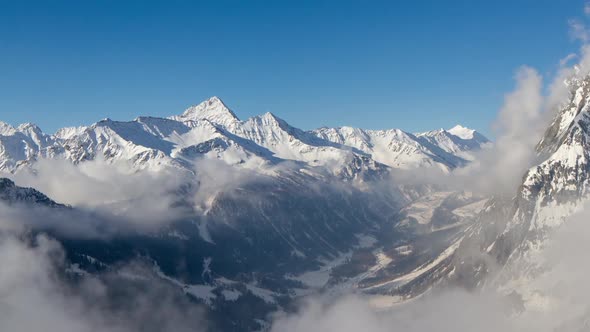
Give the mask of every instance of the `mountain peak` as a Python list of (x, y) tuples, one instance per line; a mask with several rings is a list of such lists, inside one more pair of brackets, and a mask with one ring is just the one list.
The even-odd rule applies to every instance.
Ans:
[(25, 133), (35, 133), (39, 135), (43, 134), (42, 133), (42, 131), (36, 124), (30, 123), (22, 123), (24, 124), (20, 124), (16, 129), (17, 131)]
[(285, 130), (290, 130), (291, 126), (284, 120), (280, 118), (273, 113), (269, 112), (267, 112), (262, 115), (258, 117), (263, 124), (282, 128)]
[(16, 129), (11, 125), (7, 123), (0, 121), (0, 135), (11, 135), (15, 133), (16, 131)]
[(183, 121), (195, 121), (204, 119), (216, 124), (224, 126), (228, 126), (240, 121), (238, 117), (226, 106), (220, 98), (214, 96), (197, 105), (189, 107), (182, 115), (173, 117), (174, 120)]
[(283, 119), (281, 119), (273, 113), (271, 112), (266, 112), (260, 116), (263, 118), (269, 119), (271, 120), (276, 121), (280, 121)]

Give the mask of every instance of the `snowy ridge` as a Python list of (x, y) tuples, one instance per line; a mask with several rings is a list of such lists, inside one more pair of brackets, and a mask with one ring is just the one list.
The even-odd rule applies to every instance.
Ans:
[[(347, 127), (337, 128), (323, 128), (312, 131), (306, 131), (293, 127), (272, 113), (268, 113), (242, 121), (217, 97), (213, 97), (197, 105), (190, 107), (180, 115), (167, 118), (139, 117), (132, 121), (124, 122), (105, 119), (89, 126), (62, 128), (53, 135), (48, 135), (32, 124), (24, 124), (16, 128), (0, 122), (0, 170), (12, 172), (41, 158), (61, 158), (77, 163), (101, 157), (108, 161), (124, 160), (129, 162), (138, 169), (158, 169), (169, 166), (190, 168), (190, 161), (200, 158), (218, 159), (232, 165), (257, 169), (285, 160), (300, 162), (309, 167), (325, 166), (332, 174), (341, 174), (348, 178), (355, 178), (360, 171), (382, 171), (385, 166), (406, 169), (422, 167), (438, 167), (447, 171), (464, 164), (468, 152), (483, 147), (475, 133), (470, 141), (450, 134), (448, 141), (427, 138), (428, 134), (413, 135), (398, 129), (384, 130), (365, 130)], [(484, 137), (481, 142), (488, 142)]]
[(416, 134), (417, 137), (424, 142), (427, 142), (449, 153), (471, 161), (475, 159), (473, 152), (491, 146), (491, 142), (485, 137), (474, 130), (458, 125), (448, 130), (441, 129), (424, 133)]
[(430, 139), (439, 132), (437, 131), (414, 135), (398, 129), (384, 130), (365, 130), (349, 127), (342, 127), (338, 128), (321, 128), (312, 132), (317, 136), (336, 143), (353, 147), (368, 154), (377, 161), (395, 168), (408, 169), (437, 166), (445, 170), (449, 170), (465, 164), (469, 151), (479, 150), (489, 141), (482, 136), (483, 139), (465, 140), (446, 132), (447, 140)]

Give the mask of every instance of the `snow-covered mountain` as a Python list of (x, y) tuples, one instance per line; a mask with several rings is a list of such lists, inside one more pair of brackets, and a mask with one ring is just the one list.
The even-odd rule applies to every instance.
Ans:
[(326, 166), (332, 174), (355, 165), (369, 169), (379, 168), (383, 165), (395, 168), (410, 169), (422, 167), (438, 167), (447, 171), (464, 164), (472, 152), (480, 148), (489, 141), (473, 130), (454, 128), (456, 135), (449, 131), (432, 132), (414, 135), (398, 129), (375, 131), (347, 127), (337, 128), (323, 128), (312, 131), (305, 131), (294, 127), (273, 114), (268, 113), (242, 121), (217, 97), (212, 98), (190, 108), (180, 115), (167, 118), (141, 117), (129, 122), (122, 122), (105, 119), (87, 127), (67, 128), (60, 129), (53, 135), (44, 134), (36, 125), (26, 124), (15, 128), (5, 123), (0, 124), (0, 170), (12, 172), (41, 158), (62, 158), (78, 163), (100, 157), (108, 161), (127, 160), (140, 169), (157, 169), (164, 166), (189, 167), (187, 161), (200, 157), (222, 160), (231, 165), (258, 169), (287, 160), (299, 162), (308, 167)]
[(476, 131), (472, 129), (466, 128), (460, 125), (456, 125), (456, 126), (448, 130), (441, 129), (415, 135), (422, 141), (427, 142), (439, 148), (448, 153), (458, 156), (467, 160), (471, 161), (476, 158), (472, 153), (484, 148), (490, 147), (491, 143), (487, 138)]
[[(109, 220), (119, 215), (86, 215), (85, 207), (74, 206), (58, 219), (72, 220), (100, 218), (89, 225), (116, 230), (109, 233), (110, 240), (87, 238), (73, 240), (55, 230), (54, 234), (62, 243), (75, 273), (96, 275), (116, 269), (121, 263), (140, 255), (151, 264), (157, 277), (201, 304), (227, 330), (258, 330), (267, 314), (284, 306), (297, 297), (317, 291), (339, 288), (359, 288), (369, 292), (381, 291), (382, 285), (393, 278), (401, 278), (440, 254), (449, 243), (455, 243), (483, 206), (484, 198), (468, 193), (438, 192), (430, 186), (396, 186), (387, 176), (392, 169), (434, 168), (448, 171), (468, 163), (473, 153), (490, 143), (475, 131), (460, 127), (414, 135), (398, 129), (382, 130), (365, 130), (347, 127), (301, 131), (270, 112), (241, 121), (219, 98), (214, 97), (178, 115), (164, 118), (142, 116), (127, 122), (105, 119), (92, 125), (60, 129), (51, 136), (31, 124), (14, 127), (0, 122), (0, 170), (18, 180), (20, 173), (34, 168), (37, 162), (44, 159), (68, 161), (80, 167), (93, 160), (115, 164), (122, 162), (131, 166), (131, 173), (169, 174), (181, 177), (180, 186), (169, 189), (173, 197), (169, 208), (183, 213), (164, 215), (157, 228), (118, 229), (121, 219), (110, 227)], [(33, 205), (54, 201), (31, 189), (19, 188), (10, 180), (1, 180), (0, 202), (16, 197)], [(207, 159), (214, 168), (223, 163), (229, 170), (207, 188), (200, 174)], [(149, 210), (146, 204), (122, 198), (127, 209)], [(109, 201), (105, 208), (111, 212), (113, 204)], [(253, 309), (243, 313), (244, 307)]]
[(395, 168), (406, 169), (413, 169), (423, 167), (438, 167), (447, 171), (464, 163), (464, 160), (457, 156), (448, 153), (428, 142), (421, 142), (416, 136), (398, 129), (386, 130), (364, 130), (356, 128), (346, 127), (338, 128), (321, 128), (313, 132), (316, 136), (329, 141), (355, 148), (369, 155), (377, 161)]
[[(349, 127), (329, 128), (325, 127), (312, 131), (316, 136), (329, 141), (355, 148), (370, 155), (375, 160), (394, 168), (407, 169), (436, 166), (444, 170), (449, 170), (465, 164), (464, 155), (482, 148), (489, 142), (485, 137), (473, 130), (474, 138), (470, 139), (464, 139), (444, 130), (436, 131), (420, 134), (412, 134), (399, 129), (383, 130), (366, 130)], [(439, 132), (445, 133), (448, 141), (454, 142), (451, 146), (446, 140), (431, 139)]]
[[(155, 232), (137, 232), (112, 241), (80, 240), (63, 242), (71, 261), (82, 272), (100, 274), (139, 252), (153, 262), (156, 275), (206, 307), (212, 316), (224, 314), (219, 321), (228, 331), (238, 325), (242, 331), (259, 328), (266, 314), (287, 305), (295, 298), (318, 291), (339, 292), (354, 289), (395, 303), (420, 295), (437, 286), (450, 284), (470, 288), (491, 284), (487, 277), (499, 269), (503, 278), (492, 280), (520, 297), (525, 305), (530, 298), (543, 296), (536, 290), (514, 286), (520, 277), (543, 270), (535, 253), (543, 247), (550, 234), (590, 198), (590, 140), (590, 76), (570, 80), (571, 97), (560, 110), (537, 147), (538, 164), (527, 171), (515, 197), (484, 197), (472, 193), (441, 190), (433, 186), (404, 186), (382, 181), (391, 169), (437, 168), (447, 172), (473, 161), (479, 150), (488, 148), (492, 143), (476, 131), (461, 126), (413, 134), (398, 129), (366, 130), (351, 127), (325, 128), (308, 131), (297, 129), (270, 112), (242, 121), (218, 98), (214, 97), (170, 118), (140, 117), (127, 123), (106, 119), (86, 127), (64, 128), (49, 136), (30, 123), (16, 127), (0, 123), (0, 170), (17, 173), (41, 159), (65, 159), (76, 165), (95, 159), (128, 162), (137, 170), (175, 169), (198, 173), (199, 160), (214, 160), (256, 174), (257, 181), (241, 183), (235, 188), (215, 190), (204, 207), (186, 206), (188, 214), (173, 220)], [(13, 182), (4, 179), (0, 188), (0, 202), (16, 199), (34, 204), (55, 203), (35, 190), (17, 188)], [(178, 204), (183, 205), (201, 183), (189, 181), (178, 193)], [(238, 309), (244, 306), (257, 308), (245, 315)]]

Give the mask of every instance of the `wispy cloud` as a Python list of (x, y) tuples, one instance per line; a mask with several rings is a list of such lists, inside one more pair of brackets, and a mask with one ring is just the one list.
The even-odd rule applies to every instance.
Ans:
[(590, 39), (590, 34), (587, 29), (584, 23), (577, 19), (571, 19), (570, 21), (569, 19), (570, 37), (574, 40), (578, 40), (585, 43)]

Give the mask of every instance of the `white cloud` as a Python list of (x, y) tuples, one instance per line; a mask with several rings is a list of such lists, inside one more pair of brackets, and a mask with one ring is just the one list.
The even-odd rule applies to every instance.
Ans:
[[(539, 141), (541, 134), (545, 127), (541, 122), (543, 109), (544, 98), (542, 94), (542, 77), (532, 68), (525, 66), (519, 69), (515, 77), (516, 81), (516, 87), (514, 91), (505, 96), (504, 104), (500, 110), (497, 118), (493, 125), (497, 138), (494, 148), (494, 158), (491, 162), (493, 166), (491, 171), (497, 176), (512, 172), (516, 169), (517, 175), (508, 176), (503, 185), (507, 186), (518, 182), (519, 178), (531, 161), (535, 144)], [(484, 160), (482, 164), (488, 162)]]
[(366, 298), (358, 296), (348, 296), (331, 302), (326, 299), (313, 299), (304, 304), (298, 313), (290, 315), (277, 316), (270, 331), (274, 332), (313, 332), (328, 331), (351, 332), (389, 332), (393, 331), (408, 332), (438, 331), (445, 332), (459, 332), (478, 331), (482, 332), (515, 331), (511, 322), (505, 314), (506, 302), (491, 295), (473, 294), (459, 290), (456, 290), (408, 303), (390, 310), (378, 312), (372, 308)]
[(567, 23), (569, 23), (570, 33), (570, 37), (575, 40), (578, 40), (584, 43), (588, 42), (590, 38), (590, 34), (584, 23), (576, 19), (572, 19)]
[(129, 165), (123, 162), (110, 163), (100, 160), (89, 161), (75, 165), (65, 160), (54, 160), (42, 159), (33, 165), (32, 170), (24, 170), (11, 176), (17, 185), (33, 187), (60, 203), (71, 205), (78, 208), (89, 210), (118, 217), (134, 224), (138, 227), (148, 228), (157, 226), (181, 216), (184, 211), (179, 207), (173, 207), (176, 198), (173, 194), (181, 185), (187, 183), (187, 174), (177, 170), (163, 170), (157, 173), (148, 171), (136, 171)]

